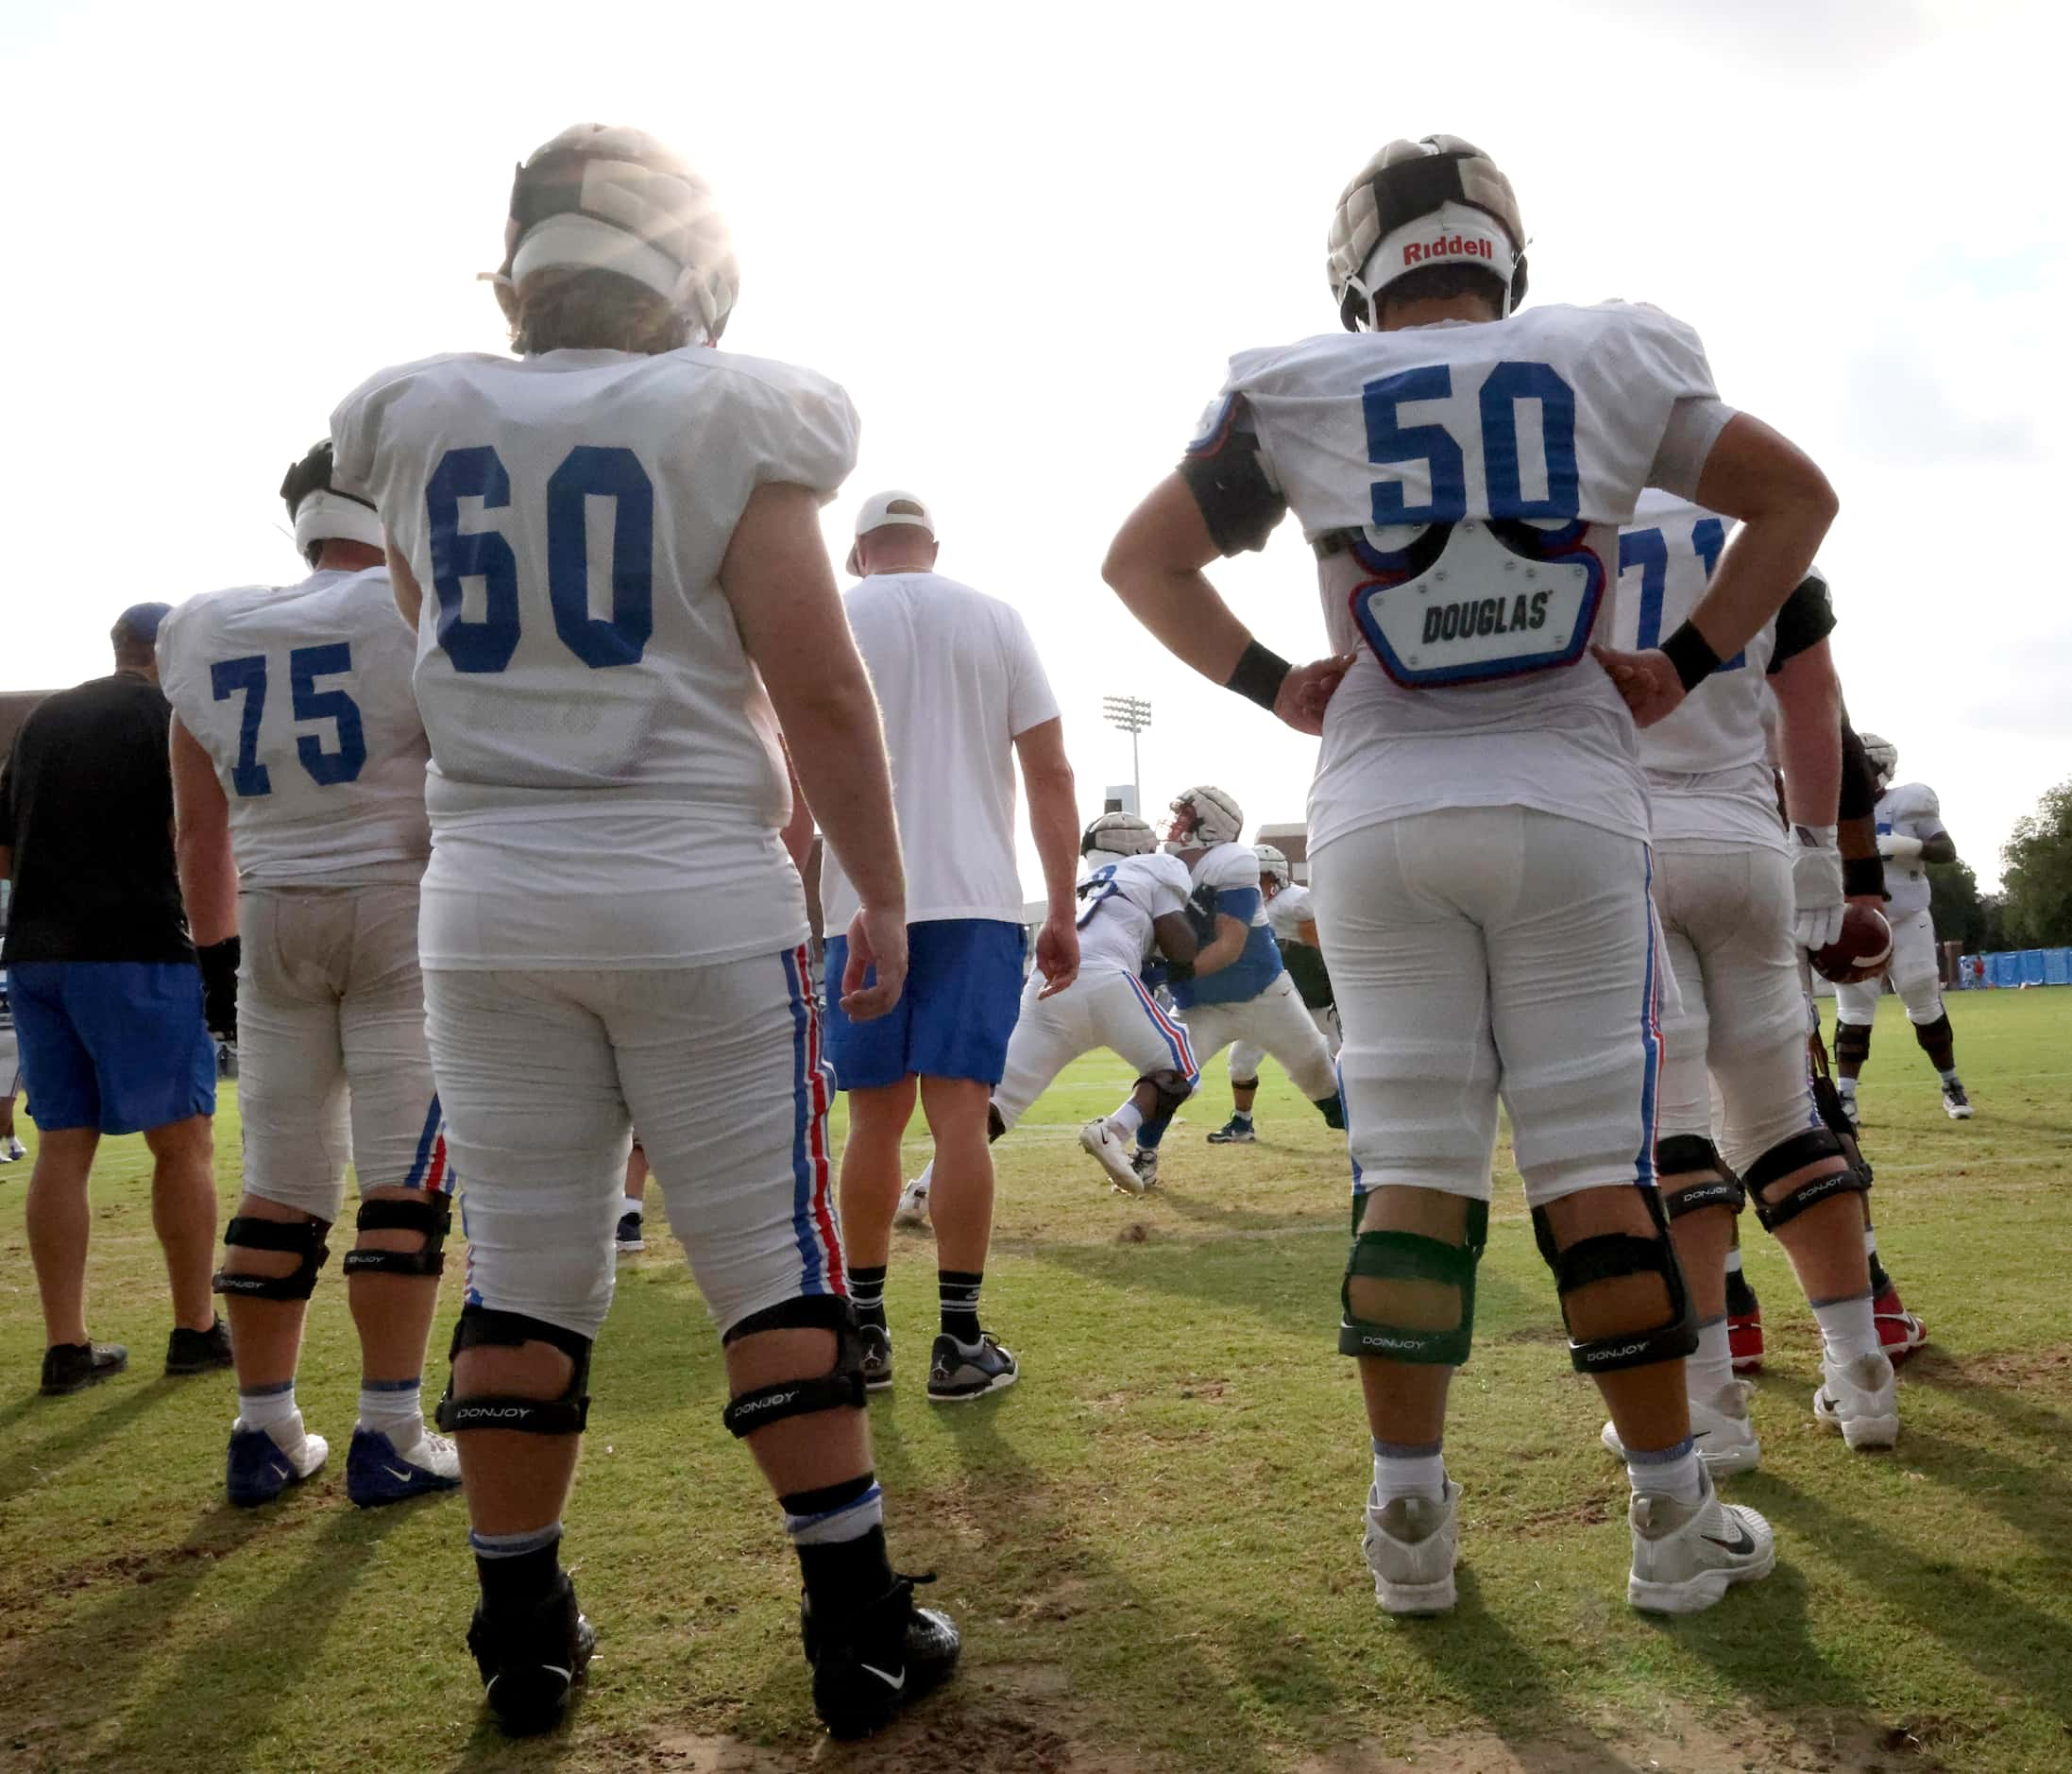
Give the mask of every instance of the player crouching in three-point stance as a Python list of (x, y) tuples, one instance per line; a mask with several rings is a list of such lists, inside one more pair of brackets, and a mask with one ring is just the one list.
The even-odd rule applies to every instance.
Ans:
[[(1227, 791), (1205, 785), (1185, 790), (1173, 803), (1164, 849), (1188, 866), (1193, 883), (1189, 913), (1200, 944), (1191, 970), (1171, 977), (1171, 989), (1198, 1065), (1236, 1042), (1272, 1055), (1334, 1130), (1344, 1124), (1332, 1054), (1283, 964), (1263, 900), (1259, 854), (1238, 842), (1244, 824), (1242, 810)], [(1138, 1128), (1132, 1165), (1142, 1187), (1154, 1186), (1158, 1179), (1159, 1148), (1174, 1111), (1165, 1107)]]
[[(1875, 1320), (1860, 1197), (1868, 1180), (1818, 1113), (1809, 1076), (1799, 953), (1833, 943), (1843, 929), (1846, 874), (1836, 838), (1842, 782), (1841, 698), (1827, 638), (1836, 623), (1824, 577), (1811, 572), (1738, 653), (1638, 740), (1651, 797), (1654, 888), (1679, 1005), (1666, 1019), (1656, 1159), (1662, 1203), (1697, 1315), (1698, 1348), (1685, 1364), (1692, 1426), (1714, 1476), (1753, 1469), (1760, 1456), (1743, 1386), (1732, 1378), (1725, 1270), (1738, 1215), (1747, 1201), (1788, 1253), (1823, 1333), (1823, 1382), (1813, 1395), (1813, 1415), (1856, 1447), (1890, 1447), (1898, 1433), (1897, 1393)], [(1676, 497), (1650, 491), (1621, 536), (1617, 635), (1622, 645), (1653, 646), (1697, 608), (1732, 523)], [(1764, 715), (1774, 693), (1790, 828), (1779, 823)], [(1713, 1091), (1723, 1106), (1719, 1144), (1714, 1144)], [(1605, 1445), (1622, 1451), (1609, 1424)]]
[[(1883, 860), (1894, 948), (1888, 972), (1920, 1045), (1940, 1076), (1942, 1103), (1950, 1119), (1970, 1119), (1974, 1111), (1955, 1064), (1953, 1032), (1940, 989), (1927, 865), (1956, 861), (1955, 844), (1942, 821), (1935, 791), (1921, 783), (1893, 784), (1898, 752), (1894, 743), (1867, 731), (1860, 736), (1879, 790), (1876, 817), (1878, 851)], [(1836, 1061), (1841, 1096), (1852, 1125), (1859, 1124), (1858, 1081), (1868, 1056), (1881, 980), (1837, 985)]]
[(816, 514), (853, 466), (858, 421), (841, 389), (803, 368), (713, 350), (738, 286), (729, 236), (710, 192), (692, 168), (641, 131), (581, 124), (539, 148), (515, 177), (500, 288), (518, 353), (438, 356), (376, 375), (333, 414), (336, 484), (382, 511), (399, 606), (418, 635), (415, 686), (432, 752), (426, 793), (434, 844), (419, 924), (430, 1037), (471, 1249), (442, 1424), (458, 1441), (482, 1595), (468, 1636), (493, 1712), (514, 1731), (552, 1724), (595, 1645), (556, 1552), (586, 1411), (589, 1357), (613, 1293), (614, 1229), (633, 1124), (668, 1186), (669, 1215), (721, 1332), (733, 1400), (723, 1413), (778, 1494), (804, 1575), (803, 1627), (817, 1711), (837, 1732), (867, 1731), (949, 1669), (959, 1638), (889, 1566), (826, 1158), (826, 1098), (801, 880), (780, 840), (789, 807), (779, 721), (805, 788), (861, 893), (842, 990), (858, 1018), (895, 1002), (905, 973), (903, 880), (885, 756), (869, 686), (841, 613)]
[[(1366, 1546), (1384, 1610), (1434, 1612), (1453, 1605), (1457, 1496), (1440, 1453), (1451, 1375), (1469, 1351), (1499, 1098), (1506, 1103), (1539, 1246), (1554, 1275), (1576, 1368), (1597, 1380), (1628, 1457), (1634, 1606), (1690, 1612), (1773, 1568), (1773, 1535), (1756, 1512), (1719, 1502), (1690, 1437), (1682, 1362), (1696, 1345), (1693, 1317), (1655, 1183), (1657, 958), (1650, 909), (1647, 799), (1633, 738), (1746, 642), (1804, 575), (1836, 506), (1821, 472), (1781, 436), (1719, 402), (1696, 336), (1658, 310), (1622, 303), (1510, 312), (1524, 290), (1523, 226), (1508, 182), (1486, 155), (1456, 137), (1385, 146), (1340, 196), (1328, 253), (1332, 291), (1349, 333), (1240, 355), (1206, 432), (1125, 525), (1108, 557), (1109, 581), (1173, 652), (1323, 740), (1309, 811), (1314, 903), (1345, 1032), (1341, 1053), (1356, 1200), (1339, 1347), (1359, 1357), (1374, 1452)], [(1659, 650), (1617, 655), (1591, 645), (1616, 576), (1617, 529), (1646, 485), (1661, 485), (1747, 519), (1705, 601)], [(1293, 670), (1252, 640), (1200, 571), (1216, 554), (1258, 547), (1290, 506), (1319, 558), (1324, 615), (1337, 658)]]
[[(1197, 951), (1196, 935), (1184, 913), (1192, 882), (1183, 862), (1157, 851), (1158, 840), (1149, 824), (1130, 813), (1100, 815), (1081, 837), (1081, 854), (1093, 866), (1078, 889), (1079, 964), (1077, 979), (1063, 990), (1046, 995), (1041, 969), (1030, 973), (1007, 1049), (1003, 1077), (992, 1095), (989, 1137), (995, 1140), (1014, 1126), (1068, 1064), (1086, 1053), (1107, 1047), (1139, 1073), (1130, 1096), (1113, 1116), (1088, 1121), (1079, 1139), (1117, 1188), (1139, 1193), (1142, 1186), (1130, 1167), (1127, 1144), (1145, 1118), (1178, 1107), (1193, 1090), (1198, 1075), (1184, 1028), (1156, 1001), (1138, 975), (1155, 947), (1170, 966), (1185, 971)], [(935, 1168), (932, 1162), (901, 1197), (907, 1224), (926, 1219)]]
[(240, 1398), (226, 1461), (230, 1502), (263, 1504), (325, 1464), (326, 1440), (305, 1432), (294, 1390), (306, 1308), (342, 1204), (348, 1154), (360, 1186), (357, 1241), (342, 1264), (363, 1357), (362, 1397), (346, 1469), (348, 1496), (364, 1507), (458, 1486), (454, 1446), (424, 1427), (420, 1373), (442, 1270), (452, 1185), (426, 1046), (417, 947), (418, 894), (430, 846), (423, 797), (426, 741), (411, 689), (413, 643), (397, 622), (378, 516), (367, 502), (332, 490), (328, 440), (290, 469), (281, 491), (312, 574), (295, 587), (251, 587), (195, 597), (165, 619), (157, 640), (162, 686), (173, 706), (172, 746), (178, 863), (191, 926), (205, 946), (241, 933), (240, 1020), (245, 1192), (228, 1227), (216, 1290), (226, 1297)]
[[(1268, 923), (1290, 979), (1330, 1054), (1335, 1056), (1341, 1038), (1328, 970), (1323, 961), (1309, 888), (1295, 883), (1285, 855), (1275, 846), (1263, 844), (1252, 846), (1260, 863), (1260, 882)], [(1224, 1126), (1205, 1135), (1211, 1144), (1252, 1143), (1256, 1138), (1253, 1112), (1265, 1048), (1248, 1039), (1237, 1041), (1231, 1049), (1229, 1071), (1232, 1094), (1232, 1114)]]

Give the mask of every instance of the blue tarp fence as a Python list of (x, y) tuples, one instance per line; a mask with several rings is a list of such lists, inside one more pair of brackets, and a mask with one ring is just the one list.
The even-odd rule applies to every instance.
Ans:
[(2028, 985), (2072, 985), (2072, 947), (1996, 952), (1982, 956), (1967, 955), (1960, 958), (1959, 983), (1969, 990), (1981, 987), (2013, 988)]

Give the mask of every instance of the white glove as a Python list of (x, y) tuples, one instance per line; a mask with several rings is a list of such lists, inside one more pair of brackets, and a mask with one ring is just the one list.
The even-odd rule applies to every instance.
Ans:
[(1877, 848), (1881, 857), (1903, 865), (1911, 865), (1917, 862), (1924, 849), (1924, 842), (1919, 837), (1896, 833), (1886, 833), (1877, 838)]
[(1801, 825), (1792, 827), (1792, 871), (1795, 909), (1793, 926), (1794, 939), (1802, 948), (1816, 952), (1840, 939), (1845, 908), (1842, 860), (1838, 849), (1836, 826), (1810, 827)]

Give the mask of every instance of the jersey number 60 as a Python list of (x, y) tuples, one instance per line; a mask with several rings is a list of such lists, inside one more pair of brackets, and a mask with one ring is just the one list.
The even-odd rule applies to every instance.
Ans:
[[(572, 448), (546, 483), (548, 590), (555, 630), (563, 643), (585, 664), (598, 669), (638, 663), (653, 630), (652, 568), (654, 498), (652, 481), (631, 449), (584, 445)], [(494, 531), (464, 532), (460, 527), (459, 500), (479, 498), (484, 510), (507, 508), (513, 501), (510, 477), (495, 448), (486, 445), (448, 450), (428, 481), (426, 497), (439, 643), (457, 672), (493, 674), (506, 669), (519, 642), (520, 616), (517, 556), (505, 536)], [(590, 614), (586, 501), (591, 497), (611, 498), (615, 508), (610, 558), (611, 615), (607, 621)], [(463, 581), (480, 577), (485, 591), (484, 615), (472, 621), (462, 616)]]

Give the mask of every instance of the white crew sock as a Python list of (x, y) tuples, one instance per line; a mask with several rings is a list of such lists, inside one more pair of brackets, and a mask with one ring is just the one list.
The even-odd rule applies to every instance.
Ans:
[(1128, 1140), (1133, 1137), (1146, 1119), (1145, 1115), (1132, 1099), (1125, 1103), (1108, 1117), (1108, 1125), (1121, 1139)]
[(628, 1194), (622, 1194), (621, 1215), (630, 1214), (637, 1218), (644, 1215), (644, 1201)]
[(1373, 1505), (1381, 1508), (1399, 1498), (1420, 1497), (1434, 1501), (1444, 1498), (1445, 1470), (1441, 1442), (1409, 1445), (1385, 1442), (1376, 1439), (1371, 1441), (1373, 1456)]
[(1699, 1501), (1703, 1494), (1703, 1468), (1692, 1439), (1688, 1436), (1671, 1448), (1643, 1454), (1628, 1449), (1625, 1461), (1632, 1490), (1667, 1494), (1689, 1505)]
[(1844, 1099), (1853, 1100), (1857, 1095), (1858, 1080), (1847, 1076), (1838, 1076), (1835, 1081), (1839, 1094)]
[(1878, 1351), (1881, 1345), (1876, 1327), (1872, 1296), (1868, 1292), (1850, 1299), (1814, 1303), (1812, 1308), (1823, 1337), (1825, 1361), (1838, 1368), (1862, 1355)]
[(359, 1395), (358, 1424), (368, 1431), (386, 1435), (400, 1453), (414, 1446), (422, 1428), (421, 1376), (414, 1376), (406, 1380), (363, 1381)]
[(297, 1414), (297, 1407), (295, 1392), (295, 1381), (291, 1380), (275, 1386), (263, 1387), (252, 1391), (240, 1390), (238, 1394), (238, 1412), (241, 1424), (247, 1429), (264, 1429), (275, 1424), (287, 1422)]
[(1724, 1314), (1698, 1326), (1698, 1348), (1686, 1361), (1687, 1396), (1709, 1405), (1715, 1396), (1729, 1384), (1733, 1376), (1727, 1320)]

